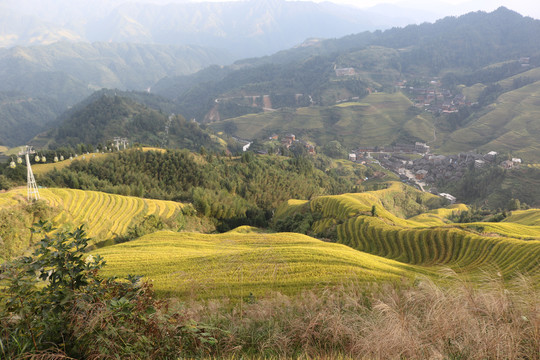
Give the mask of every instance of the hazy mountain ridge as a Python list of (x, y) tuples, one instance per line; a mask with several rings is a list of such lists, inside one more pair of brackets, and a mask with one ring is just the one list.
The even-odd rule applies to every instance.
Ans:
[[(389, 28), (396, 25), (393, 17), (349, 6), (333, 4), (329, 2), (319, 3), (304, 1), (287, 1), (281, 0), (253, 1), (236, 2), (182, 3), (141, 3), (122, 1), (104, 3), (96, 0), (93, 8), (81, 1), (73, 3), (61, 2), (55, 6), (59, 9), (56, 14), (46, 7), (31, 4), (27, 2), (9, 4), (10, 9), (20, 9), (19, 17), (24, 18), (26, 23), (34, 16), (42, 16), (50, 22), (48, 27), (32, 27), (35, 33), (54, 34), (51, 40), (43, 39), (43, 44), (51, 43), (52, 39), (61, 40), (105, 41), (172, 44), (177, 45), (193, 44), (226, 49), (234, 53), (236, 59), (273, 53), (296, 45), (311, 37), (334, 38), (363, 31)], [(4, 35), (3, 46), (38, 44), (37, 38), (32, 43), (22, 37), (10, 37), (11, 31)], [(401, 20), (400, 25), (407, 24), (406, 20)]]
[[(14, 146), (29, 140), (42, 131), (44, 127), (69, 107), (89, 96), (95, 91), (104, 88), (113, 88), (146, 91), (157, 81), (166, 75), (191, 73), (215, 63), (227, 60), (227, 55), (219, 51), (193, 46), (155, 45), (108, 43), (75, 43), (62, 42), (44, 46), (18, 47), (0, 50), (0, 92), (14, 92), (35, 102), (37, 98), (42, 103), (50, 103), (49, 110), (42, 110), (47, 116), (30, 116), (31, 121), (24, 117), (15, 118), (13, 112), (4, 112), (0, 118), (0, 126), (7, 134), (0, 139), (5, 145)], [(25, 112), (40, 113), (34, 109), (32, 102), (18, 102), (18, 115)], [(23, 125), (29, 121), (33, 126)], [(18, 123), (24, 130), (17, 129)]]
[(309, 37), (337, 37), (364, 30), (374, 30), (378, 27), (364, 11), (329, 3), (293, 2), (276, 0), (270, 1), (170, 4), (163, 6), (148, 4), (126, 4), (119, 7), (106, 18), (88, 25), (87, 37), (92, 40), (129, 41), (182, 44), (196, 44), (213, 47), (226, 47), (239, 58), (273, 53), (300, 43)]
[(45, 45), (60, 41), (79, 41), (83, 39), (77, 32), (59, 25), (45, 21), (33, 16), (27, 15), (23, 15), (5, 6), (0, 5), (0, 47), (8, 47), (16, 45), (22, 46), (37, 45)]

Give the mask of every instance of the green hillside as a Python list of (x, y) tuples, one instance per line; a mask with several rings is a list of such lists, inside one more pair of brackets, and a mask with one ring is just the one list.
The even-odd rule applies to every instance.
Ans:
[(470, 205), (475, 204), (479, 206), (487, 206), (492, 209), (501, 208), (508, 208), (508, 205), (512, 199), (517, 199), (522, 203), (526, 204), (533, 207), (540, 207), (540, 167), (529, 165), (524, 165), (511, 169), (505, 170), (500, 167), (489, 167), (482, 169), (473, 168), (468, 170), (460, 180), (444, 184), (441, 184), (440, 188), (457, 196), (461, 199), (465, 199)]
[(430, 115), (411, 113), (409, 110), (413, 103), (402, 93), (374, 93), (364, 98), (361, 102), (350, 102), (328, 107), (313, 107), (293, 109), (288, 108), (262, 114), (248, 115), (211, 124), (212, 129), (226, 132), (234, 128), (234, 134), (240, 137), (250, 139), (266, 137), (274, 133), (283, 134), (291, 132), (303, 139), (311, 140), (321, 145), (333, 140), (339, 139), (343, 146), (350, 148), (360, 145), (382, 146), (396, 142), (432, 141), (434, 127)]
[(479, 148), (484, 152), (494, 150), (500, 152), (506, 152), (522, 158), (526, 161), (532, 162), (537, 161), (540, 153), (540, 146), (537, 140), (540, 136), (540, 125), (538, 121), (540, 114), (540, 107), (538, 101), (538, 97), (540, 93), (540, 80), (517, 89), (509, 91), (499, 96), (494, 104), (488, 106), (485, 112), (466, 126), (452, 133), (441, 148), (445, 151), (454, 152)]
[(118, 96), (105, 94), (97, 98), (92, 102), (67, 116), (57, 128), (38, 137), (34, 141), (38, 143), (47, 142), (48, 147), (68, 146), (75, 147), (78, 143), (108, 145), (116, 137), (127, 138), (131, 146), (135, 143), (173, 148), (185, 148), (196, 150), (203, 146), (210, 150), (220, 151), (226, 149), (226, 142), (204, 131), (195, 123), (187, 121), (180, 115), (169, 115), (147, 107), (131, 99)]
[(10, 147), (22, 144), (29, 140), (40, 132), (46, 130), (56, 118), (61, 110), (55, 102), (41, 98), (34, 98), (30, 96), (9, 92), (0, 92), (0, 130), (0, 143)]
[(321, 241), (301, 234), (287, 233), (266, 234), (253, 232), (244, 227), (227, 233), (212, 235), (190, 233), (156, 232), (131, 242), (104, 248), (93, 252), (104, 257), (107, 263), (104, 273), (108, 275), (123, 276), (130, 274), (139, 274), (152, 281), (154, 289), (162, 296), (178, 296), (182, 298), (200, 299), (224, 297), (237, 299), (247, 297), (250, 293), (257, 297), (276, 291), (288, 294), (295, 294), (305, 290), (337, 285), (384, 280), (397, 280), (403, 277), (413, 277), (427, 272), (418, 267), (407, 265), (354, 250), (346, 246)]
[[(168, 200), (175, 200), (192, 203), (200, 214), (214, 219), (222, 232), (243, 225), (266, 226), (274, 210), (282, 202), (292, 198), (309, 199), (318, 195), (357, 191), (364, 186), (361, 180), (375, 171), (363, 165), (349, 162), (344, 166), (323, 156), (294, 156), (288, 157), (272, 155), (256, 156), (249, 151), (238, 158), (222, 154), (200, 153), (193, 153), (186, 150), (148, 151), (130, 149), (89, 161), (73, 161), (68, 167), (41, 175), (37, 180), (40, 185), (50, 187), (67, 187)], [(17, 181), (22, 181), (21, 169), (11, 169), (7, 167), (4, 173), (12, 174)], [(384, 171), (378, 174), (384, 176)]]

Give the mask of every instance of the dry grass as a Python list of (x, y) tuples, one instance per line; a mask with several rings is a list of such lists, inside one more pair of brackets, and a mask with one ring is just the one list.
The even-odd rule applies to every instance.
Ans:
[(521, 277), (510, 285), (496, 277), (485, 280), (481, 287), (457, 280), (451, 287), (439, 287), (428, 280), (415, 284), (375, 285), (371, 288), (359, 287), (346, 287), (327, 289), (322, 292), (306, 292), (296, 297), (290, 297), (278, 294), (270, 298), (261, 299), (252, 304), (239, 304), (231, 310), (227, 302), (209, 302), (205, 305), (191, 304), (186, 309), (190, 316), (216, 328), (213, 335), (218, 339), (217, 358), (242, 358), (363, 359), (540, 359), (540, 292), (529, 279)]

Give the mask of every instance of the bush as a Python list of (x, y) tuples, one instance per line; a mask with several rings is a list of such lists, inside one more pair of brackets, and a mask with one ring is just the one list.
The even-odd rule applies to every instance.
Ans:
[(155, 300), (150, 285), (140, 281), (139, 277), (131, 276), (121, 281), (114, 278), (102, 278), (99, 273), (105, 262), (100, 256), (94, 257), (85, 253), (89, 241), (81, 227), (72, 232), (61, 231), (57, 232), (47, 223), (40, 222), (34, 232), (45, 233), (44, 239), (38, 243), (33, 254), (4, 265), (0, 275), (0, 281), (5, 290), (0, 294), (0, 352), (2, 358), (32, 357), (32, 354), (47, 354), (53, 357), (71, 356), (77, 358), (91, 358), (96, 359), (113, 357), (125, 359), (155, 358), (175, 358), (180, 356), (207, 353), (214, 341), (203, 329), (193, 322), (187, 321), (181, 312), (171, 310), (166, 302)]

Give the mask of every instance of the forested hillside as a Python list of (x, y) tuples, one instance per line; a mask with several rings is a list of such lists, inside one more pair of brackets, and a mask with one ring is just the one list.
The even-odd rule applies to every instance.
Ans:
[[(188, 121), (179, 115), (167, 114), (147, 107), (128, 98), (118, 96), (115, 94), (104, 94), (93, 97), (93, 101), (84, 106), (79, 106), (77, 110), (71, 111), (63, 116), (63, 122), (59, 124), (57, 128), (39, 136), (33, 142), (42, 143), (53, 149), (63, 146), (75, 147), (79, 144), (92, 144), (95, 148), (99, 143), (101, 148), (109, 147), (115, 137), (127, 138), (131, 145), (136, 143), (146, 145), (197, 150), (203, 147), (213, 151), (224, 151), (227, 146), (226, 142), (202, 130), (196, 123)], [(153, 99), (157, 101), (153, 106), (160, 107), (159, 99)], [(151, 101), (151, 97), (141, 97)]]
[(43, 98), (35, 98), (18, 93), (8, 92), (0, 92), (0, 126), (2, 130), (0, 133), (0, 144), (11, 147), (25, 142), (32, 138), (35, 134), (48, 129), (62, 110), (57, 103), (51, 100)]
[(203, 156), (190, 153), (186, 150), (161, 152), (131, 150), (99, 159), (88, 162), (74, 161), (72, 165), (60, 171), (54, 171), (38, 177), (38, 182), (44, 186), (68, 187), (77, 189), (96, 190), (119, 194), (180, 201), (192, 203), (200, 215), (216, 219), (218, 225), (222, 230), (246, 224), (265, 226), (272, 215), (272, 211), (281, 203), (291, 198), (309, 199), (324, 194), (335, 194), (362, 189), (358, 181), (374, 171), (358, 164), (350, 167), (340, 166), (322, 157), (315, 159), (299, 156), (289, 158), (274, 156), (255, 156), (250, 152), (236, 158), (208, 154)]

